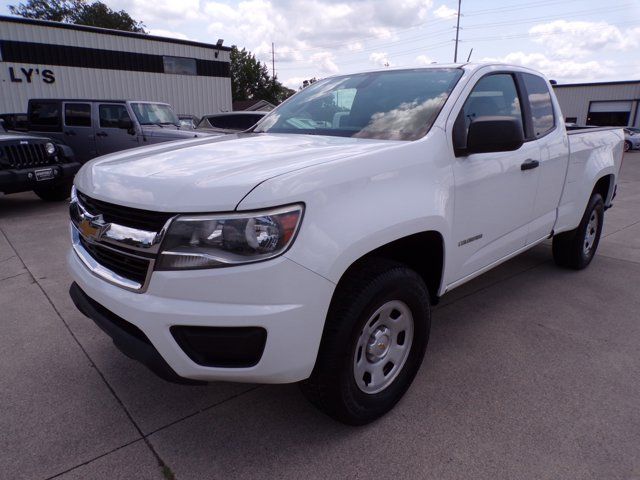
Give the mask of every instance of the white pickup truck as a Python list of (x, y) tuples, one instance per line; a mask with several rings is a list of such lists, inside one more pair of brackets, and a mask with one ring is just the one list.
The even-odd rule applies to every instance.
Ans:
[(588, 129), (567, 132), (551, 85), (537, 72), (516, 66), (470, 64), (372, 72), (332, 77), (313, 84), (282, 104), (247, 133), (151, 146), (102, 157), (87, 163), (78, 173), (70, 207), (72, 248), (67, 259), (74, 281), (69, 292), (78, 308), (106, 331), (125, 354), (140, 361), (167, 380), (191, 383), (216, 380), (271, 383), (300, 382), (305, 396), (330, 416), (348, 424), (365, 424), (389, 411), (408, 389), (423, 360), (430, 330), (430, 308), (443, 294), (551, 237), (556, 264), (578, 270), (589, 265), (597, 248), (605, 213), (615, 194), (623, 152), (623, 129)]

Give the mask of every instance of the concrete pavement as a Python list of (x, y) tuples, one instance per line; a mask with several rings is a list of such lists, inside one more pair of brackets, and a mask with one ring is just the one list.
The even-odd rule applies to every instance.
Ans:
[(432, 334), (425, 362), (408, 394), (389, 415), (367, 427), (353, 428), (337, 424), (308, 405), (295, 386), (265, 386), (219, 383), (202, 387), (176, 386), (157, 379), (144, 367), (123, 356), (94, 324), (77, 312), (66, 293), (70, 282), (64, 259), (69, 244), (65, 204), (45, 204), (30, 193), (0, 197), (0, 381), (0, 478), (193, 479), (314, 478), (531, 478), (632, 479), (640, 476), (640, 152), (627, 154), (615, 207), (606, 213), (604, 234), (597, 257), (585, 272), (561, 271), (552, 264), (549, 243), (534, 249), (448, 294), (434, 311)]

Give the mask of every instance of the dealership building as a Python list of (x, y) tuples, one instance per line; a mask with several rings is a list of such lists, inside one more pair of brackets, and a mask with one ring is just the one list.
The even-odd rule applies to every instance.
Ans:
[(156, 101), (170, 103), (177, 113), (201, 115), (232, 110), (230, 71), (230, 48), (223, 46), (221, 40), (214, 45), (185, 40), (69, 24), (12, 17), (0, 16), (0, 113), (26, 113), (29, 98), (111, 99)]
[(575, 123), (580, 125), (623, 126), (640, 127), (640, 80), (634, 81), (624, 81), (554, 85), (554, 89), (566, 122)]

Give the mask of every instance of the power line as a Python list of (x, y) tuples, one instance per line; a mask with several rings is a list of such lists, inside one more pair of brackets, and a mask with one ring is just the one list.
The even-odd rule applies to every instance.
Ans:
[(454, 63), (457, 63), (458, 43), (459, 41), (460, 19), (461, 13), (461, 0), (458, 0), (458, 9), (457, 13), (456, 32), (455, 42), (454, 59)]

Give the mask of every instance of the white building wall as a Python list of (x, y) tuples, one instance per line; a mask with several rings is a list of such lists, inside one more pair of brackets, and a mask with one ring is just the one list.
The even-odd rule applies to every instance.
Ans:
[[(171, 104), (177, 113), (184, 113), (200, 115), (232, 110), (231, 85), (230, 78), (85, 68), (50, 65), (23, 64), (3, 61), (0, 57), (0, 113), (26, 112), (29, 98), (115, 99), (159, 101)], [(154, 40), (150, 37), (145, 39), (37, 25), (7, 22), (0, 19), (0, 41), (5, 40), (62, 45), (117, 51), (193, 58), (216, 61), (229, 61), (229, 51), (221, 50), (215, 58), (216, 49)], [(32, 81), (12, 82), (9, 68), (13, 68), (15, 76), (21, 75), (21, 68), (34, 70)], [(56, 78), (54, 83), (44, 83), (42, 76), (42, 70), (50, 70)]]
[(555, 86), (554, 91), (560, 104), (561, 110), (564, 118), (571, 117), (576, 117), (578, 124), (582, 125), (586, 124), (590, 102), (597, 101), (632, 101), (630, 120), (630, 126), (640, 126), (640, 112), (638, 111), (640, 98), (640, 81), (621, 84), (598, 84)]

